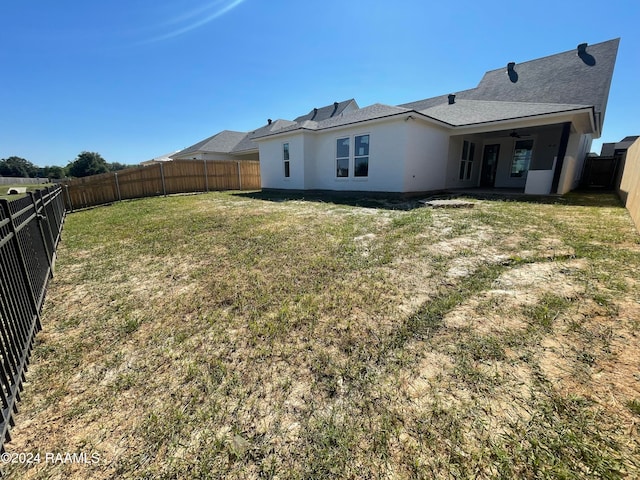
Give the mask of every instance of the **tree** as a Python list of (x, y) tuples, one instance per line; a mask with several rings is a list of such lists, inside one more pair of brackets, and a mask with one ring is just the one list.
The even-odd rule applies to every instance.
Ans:
[(83, 151), (78, 156), (75, 161), (72, 162), (67, 166), (68, 174), (73, 177), (83, 177), (103, 173), (110, 171), (109, 164), (103, 159), (99, 153)]
[(38, 167), (32, 163), (23, 158), (15, 156), (8, 157), (10, 158), (0, 160), (0, 176), (17, 177), (36, 177), (38, 173)]
[(123, 164), (118, 162), (115, 162), (108, 164), (111, 171), (117, 171), (129, 168), (129, 165)]
[(46, 166), (39, 170), (40, 176), (44, 178), (55, 179), (63, 179), (66, 175), (66, 171), (64, 167), (56, 166)]

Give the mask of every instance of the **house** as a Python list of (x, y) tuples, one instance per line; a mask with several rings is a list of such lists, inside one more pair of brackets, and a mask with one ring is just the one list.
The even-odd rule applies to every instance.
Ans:
[(602, 144), (600, 156), (603, 157), (608, 157), (621, 156), (625, 155), (627, 151), (631, 146), (640, 136), (627, 136), (619, 142), (609, 143), (604, 143)]
[(322, 107), (294, 120), (271, 122), (241, 138), (240, 132), (225, 132), (193, 147), (189, 155), (220, 155), (229, 158), (250, 152), (260, 160), (262, 184), (264, 190), (309, 190), (413, 194), (448, 189), (477, 187), (514, 189), (530, 194), (565, 193), (578, 185), (585, 157), (590, 150), (592, 140), (601, 136), (619, 38), (593, 45), (582, 44), (573, 50), (521, 63), (509, 62), (503, 67), (487, 72), (476, 88), (395, 106), (375, 104), (360, 109), (352, 99), (343, 108)]
[(169, 156), (171, 155), (178, 152), (171, 152), (173, 153), (169, 153), (155, 157), (152, 159), (141, 162), (140, 161), (140, 166), (146, 166), (155, 165), (153, 164), (168, 162), (174, 160)]

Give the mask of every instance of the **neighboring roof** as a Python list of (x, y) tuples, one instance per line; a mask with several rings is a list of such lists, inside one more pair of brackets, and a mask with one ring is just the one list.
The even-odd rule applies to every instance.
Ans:
[(224, 130), (176, 153), (171, 155), (171, 158), (179, 157), (193, 153), (202, 152), (211, 152), (230, 153), (247, 134), (246, 132), (241, 132), (226, 130)]
[(318, 108), (315, 108), (305, 115), (297, 117), (294, 121), (298, 123), (301, 123), (308, 120), (319, 122), (339, 115), (351, 104), (358, 108), (357, 104), (354, 99), (350, 99), (340, 102), (335, 102), (330, 105)]
[[(507, 65), (498, 69), (486, 72), (484, 76), (476, 88), (456, 93), (456, 100), (474, 100), (582, 105), (593, 106), (596, 112), (600, 114), (600, 130), (603, 121), (619, 43), (619, 38), (601, 43), (587, 46), (583, 54), (579, 54), (577, 49), (521, 63), (516, 63), (513, 67), (513, 71), (509, 74)], [(447, 95), (399, 105), (420, 111), (447, 101)]]
[(632, 146), (633, 144), (640, 136), (627, 136), (619, 142), (611, 143), (603, 143), (601, 150), (600, 156), (614, 156), (617, 150), (626, 150)]
[(476, 100), (455, 100), (454, 105), (447, 102), (419, 111), (423, 114), (454, 126), (464, 126), (497, 121), (514, 119), (579, 110), (592, 107), (583, 105), (559, 104), (512, 102), (482, 101)]
[(140, 165), (150, 165), (155, 163), (162, 162), (172, 161), (171, 155), (178, 153), (178, 151), (174, 152), (173, 152), (162, 155), (159, 156), (149, 160), (141, 162)]

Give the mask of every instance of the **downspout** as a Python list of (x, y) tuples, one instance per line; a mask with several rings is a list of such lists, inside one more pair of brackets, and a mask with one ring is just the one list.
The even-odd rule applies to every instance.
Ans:
[(563, 127), (560, 143), (558, 151), (557, 158), (551, 189), (550, 191), (557, 193), (561, 174), (566, 153), (571, 129), (571, 122), (564, 122)]

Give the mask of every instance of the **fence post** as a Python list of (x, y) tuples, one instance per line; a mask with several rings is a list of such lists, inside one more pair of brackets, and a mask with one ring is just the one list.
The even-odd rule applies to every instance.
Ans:
[(67, 196), (67, 200), (69, 205), (69, 209), (72, 213), (74, 210), (73, 205), (69, 192), (69, 186), (68, 184), (64, 184), (65, 190)]
[(161, 178), (163, 191), (163, 195), (166, 197), (167, 196), (165, 180), (163, 165), (160, 161), (159, 165), (160, 167)]
[(205, 186), (205, 191), (208, 192), (209, 192), (208, 178), (207, 163), (206, 159), (203, 159), (204, 165)]
[(115, 182), (118, 198), (119, 201), (122, 201), (119, 183), (118, 178), (118, 173), (116, 172), (114, 172), (114, 176)]
[[(41, 191), (38, 191), (44, 214), (40, 214), (38, 211), (38, 206), (37, 201), (33, 192), (28, 192), (31, 198), (34, 206), (36, 216), (35, 220), (36, 220), (39, 228), (44, 248), (47, 258), (49, 266), (49, 278), (53, 278), (53, 265), (52, 263), (53, 253), (49, 251), (45, 237), (45, 233), (43, 225), (43, 222), (46, 218), (46, 212), (44, 209), (44, 200), (43, 202)], [(49, 228), (49, 237), (53, 245), (52, 233)], [(47, 224), (47, 228), (49, 227)]]
[(242, 190), (242, 181), (241, 168), (240, 161), (237, 161), (238, 175), (239, 190)]

